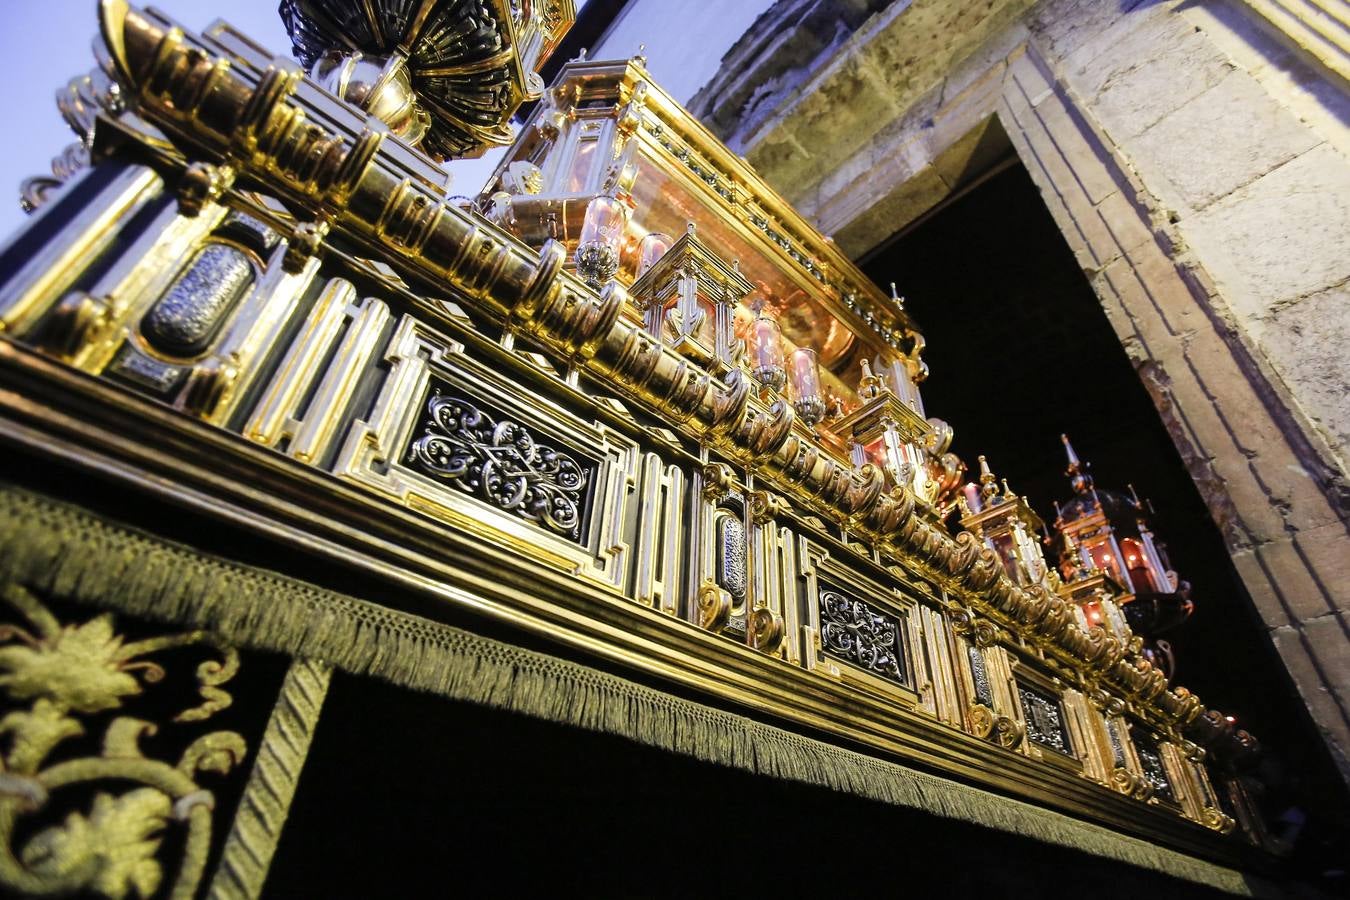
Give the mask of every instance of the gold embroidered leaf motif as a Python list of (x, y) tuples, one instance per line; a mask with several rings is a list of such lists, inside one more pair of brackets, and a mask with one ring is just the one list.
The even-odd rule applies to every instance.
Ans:
[(11, 738), (10, 750), (5, 760), (5, 767), (8, 771), (24, 775), (34, 774), (41, 763), (56, 745), (66, 738), (78, 736), (84, 733), (82, 725), (74, 719), (66, 716), (63, 710), (48, 699), (37, 699), (30, 711), (16, 710), (0, 718), (0, 737), (7, 736)]
[(71, 710), (88, 713), (119, 707), (122, 697), (140, 693), (141, 687), (137, 679), (127, 672), (128, 665), (119, 655), (123, 641), (113, 630), (112, 617), (105, 613), (81, 625), (67, 625), (54, 635), (31, 644), (17, 644), (0, 648), (0, 683), (15, 700), (45, 697)]
[(89, 818), (73, 812), (62, 826), (47, 829), (35, 836), (22, 850), (22, 862), (36, 874), (55, 878), (91, 865), (97, 865), (97, 872), (88, 884), (92, 890), (111, 900), (120, 900), (131, 894), (139, 898), (149, 897), (158, 889), (162, 876), (161, 865), (153, 858), (161, 843), (160, 833), (165, 826), (171, 805), (168, 796), (154, 788), (138, 788), (116, 798), (103, 793), (96, 795)]

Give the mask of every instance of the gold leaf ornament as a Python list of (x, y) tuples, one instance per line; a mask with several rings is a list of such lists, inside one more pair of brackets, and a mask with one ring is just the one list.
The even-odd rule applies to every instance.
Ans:
[(21, 855), (23, 864), (36, 874), (59, 879), (87, 867), (97, 866), (97, 872), (88, 883), (90, 888), (103, 896), (116, 900), (132, 895), (141, 898), (149, 897), (159, 888), (163, 870), (154, 857), (161, 843), (161, 835), (171, 810), (170, 799), (154, 788), (138, 788), (115, 798), (105, 793), (96, 794), (89, 817), (73, 812), (62, 825), (39, 832), (24, 848)]
[(127, 670), (133, 668), (148, 668), (147, 679), (155, 681), (153, 664), (144, 663), (129, 665), (122, 654), (123, 640), (114, 633), (111, 614), (103, 614), (81, 625), (68, 625), (37, 640), (16, 627), (10, 630), (23, 642), (0, 648), (0, 685), (13, 699), (47, 698), (59, 705), (76, 712), (93, 713), (118, 707), (123, 697), (140, 694), (140, 684)]
[(36, 701), (31, 710), (14, 710), (0, 719), (0, 737), (10, 737), (10, 749), (4, 761), (6, 771), (22, 775), (32, 775), (55, 746), (67, 738), (84, 734), (84, 728), (50, 700), (44, 698)]

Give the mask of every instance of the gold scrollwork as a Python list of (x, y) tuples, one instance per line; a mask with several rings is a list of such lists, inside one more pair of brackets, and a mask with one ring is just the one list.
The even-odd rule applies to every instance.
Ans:
[(973, 702), (970, 706), (970, 721), (972, 734), (981, 739), (992, 739), (1007, 749), (1015, 749), (1020, 746), (1025, 735), (1025, 727), (1011, 717), (997, 713), (987, 705)]
[(1236, 824), (1235, 819), (1216, 809), (1208, 808), (1204, 811), (1203, 822), (1205, 826), (1222, 834), (1226, 835), (1232, 832)]
[(963, 609), (957, 609), (950, 614), (954, 632), (967, 636), (979, 647), (986, 647), (991, 646), (998, 642), (1000, 635), (999, 629), (986, 620), (977, 617), (967, 610)]
[[(174, 723), (200, 722), (230, 704), (232, 697), (219, 687), (238, 673), (238, 652), (219, 646), (207, 633), (198, 631), (127, 641), (115, 631), (112, 614), (104, 613), (80, 624), (62, 624), (31, 591), (13, 582), (0, 589), (0, 598), (27, 621), (27, 626), (0, 624), (0, 690), (11, 709), (0, 721), (0, 737), (9, 739), (0, 763), (0, 892), (29, 895), (92, 894), (113, 898), (150, 896), (159, 890), (167, 868), (159, 856), (167, 830), (182, 828), (181, 854), (169, 897), (194, 897), (211, 845), (213, 794), (196, 782), (201, 773), (227, 774), (247, 752), (241, 735), (221, 730), (196, 738), (174, 764), (145, 756), (139, 741), (156, 733), (157, 725), (128, 715), (116, 715), (105, 728), (99, 754), (53, 759), (59, 744), (85, 735), (94, 715), (122, 709), (123, 703), (164, 678), (164, 668), (144, 657), (169, 649), (203, 644), (222, 654), (199, 665), (196, 674), (202, 702), (173, 716)], [(53, 796), (92, 792), (88, 813), (74, 811), (58, 822)]]
[(1025, 736), (1025, 726), (1006, 715), (998, 715), (994, 721), (994, 729), (998, 743), (1008, 749), (1015, 749), (1020, 746)]
[(708, 499), (715, 502), (723, 498), (736, 489), (736, 481), (734, 473), (729, 466), (719, 463), (709, 463), (704, 466), (702, 471), (703, 479), (703, 495)]
[(993, 733), (995, 725), (995, 714), (991, 708), (983, 704), (973, 703), (970, 707), (970, 718), (972, 734), (981, 739), (988, 739)]
[(1120, 793), (1138, 800), (1146, 801), (1152, 796), (1154, 789), (1152, 785), (1145, 776), (1123, 767), (1118, 767), (1113, 770), (1110, 780), (1111, 786)]
[(697, 599), (698, 620), (701, 627), (712, 632), (720, 632), (729, 622), (733, 605), (733, 599), (730, 593), (708, 579), (700, 587)]
[(782, 645), (785, 635), (783, 617), (766, 607), (758, 607), (751, 612), (749, 626), (749, 639), (751, 646), (767, 654), (775, 654)]

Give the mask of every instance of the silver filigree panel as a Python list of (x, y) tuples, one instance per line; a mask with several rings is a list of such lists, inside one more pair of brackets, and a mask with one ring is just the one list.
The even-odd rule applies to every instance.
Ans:
[(1117, 767), (1125, 767), (1127, 763), (1124, 742), (1119, 722), (1114, 719), (1107, 719), (1107, 729), (1113, 757), (1113, 764)]
[(419, 436), (412, 442), (408, 454), (409, 464), (497, 507), (566, 536), (580, 540), (588, 485), (595, 476), (595, 464), (539, 442), (527, 426), (503, 417), (495, 418), (482, 410), (475, 402), (456, 396), (441, 395), (438, 391), (431, 394)]
[(1152, 739), (1137, 731), (1135, 740), (1136, 750), (1144, 776), (1153, 787), (1155, 796), (1174, 801), (1174, 793), (1163, 763), (1159, 747)]
[(819, 596), (820, 633), (822, 648), (827, 655), (856, 666), (869, 673), (899, 684), (907, 683), (902, 647), (903, 627), (899, 616), (879, 609), (863, 601), (846, 595), (836, 589), (823, 589)]
[(720, 586), (739, 602), (743, 602), (747, 594), (747, 574), (746, 541), (744, 526), (738, 517), (729, 515), (718, 515), (717, 533), (718, 563), (717, 579)]
[(1027, 736), (1036, 743), (1062, 753), (1071, 755), (1070, 741), (1064, 721), (1062, 707), (1057, 699), (1025, 686), (1019, 685), (1019, 693), (1026, 721)]
[(967, 650), (975, 692), (975, 700), (979, 703), (992, 708), (994, 702), (992, 688), (983, 652), (978, 646), (968, 645)]

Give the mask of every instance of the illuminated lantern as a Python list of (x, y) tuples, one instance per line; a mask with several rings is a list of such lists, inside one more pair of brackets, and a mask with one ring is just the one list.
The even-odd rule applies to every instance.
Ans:
[(1013, 493), (1004, 481), (1001, 493), (985, 457), (981, 455), (979, 459), (980, 471), (980, 485), (968, 484), (963, 491), (965, 511), (960, 524), (980, 539), (997, 555), (1010, 579), (1016, 584), (1027, 586), (1044, 583), (1047, 579), (1048, 569), (1037, 535), (1045, 526), (1024, 498)]
[(598, 288), (605, 282), (613, 278), (617, 271), (627, 222), (627, 208), (614, 197), (601, 195), (591, 200), (587, 207), (576, 252), (577, 270), (590, 286)]
[(639, 261), (635, 277), (639, 279), (659, 261), (671, 247), (673, 242), (669, 235), (657, 232), (652, 232), (643, 237), (639, 244)]
[(821, 421), (825, 412), (825, 404), (822, 391), (816, 351), (810, 348), (798, 348), (793, 351), (790, 357), (791, 380), (794, 406), (801, 420), (809, 427), (813, 427)]
[(786, 380), (785, 357), (781, 329), (776, 319), (760, 312), (752, 323), (750, 331), (750, 350), (752, 373), (756, 380), (768, 390), (779, 391), (784, 387)]
[(1068, 462), (1066, 472), (1076, 496), (1058, 507), (1055, 528), (1060, 536), (1060, 568), (1064, 581), (1063, 594), (1077, 603), (1086, 619), (1096, 610), (1109, 625), (1111, 606), (1117, 603), (1131, 631), (1145, 640), (1145, 653), (1170, 676), (1174, 668), (1171, 646), (1159, 636), (1183, 623), (1193, 611), (1189, 585), (1172, 570), (1148, 523), (1148, 512), (1131, 487), (1129, 494), (1096, 488), (1087, 463), (1080, 459), (1066, 436), (1061, 436)]
[[(744, 351), (744, 344), (734, 336), (735, 310), (752, 288), (735, 264), (728, 265), (697, 239), (694, 226), (690, 224), (682, 238), (672, 243), (667, 235), (650, 233), (639, 244), (639, 276), (630, 289), (630, 295), (642, 310), (647, 331), (668, 346), (686, 356), (707, 365), (720, 374), (735, 366)], [(778, 353), (781, 368), (782, 351), (780, 338)]]

